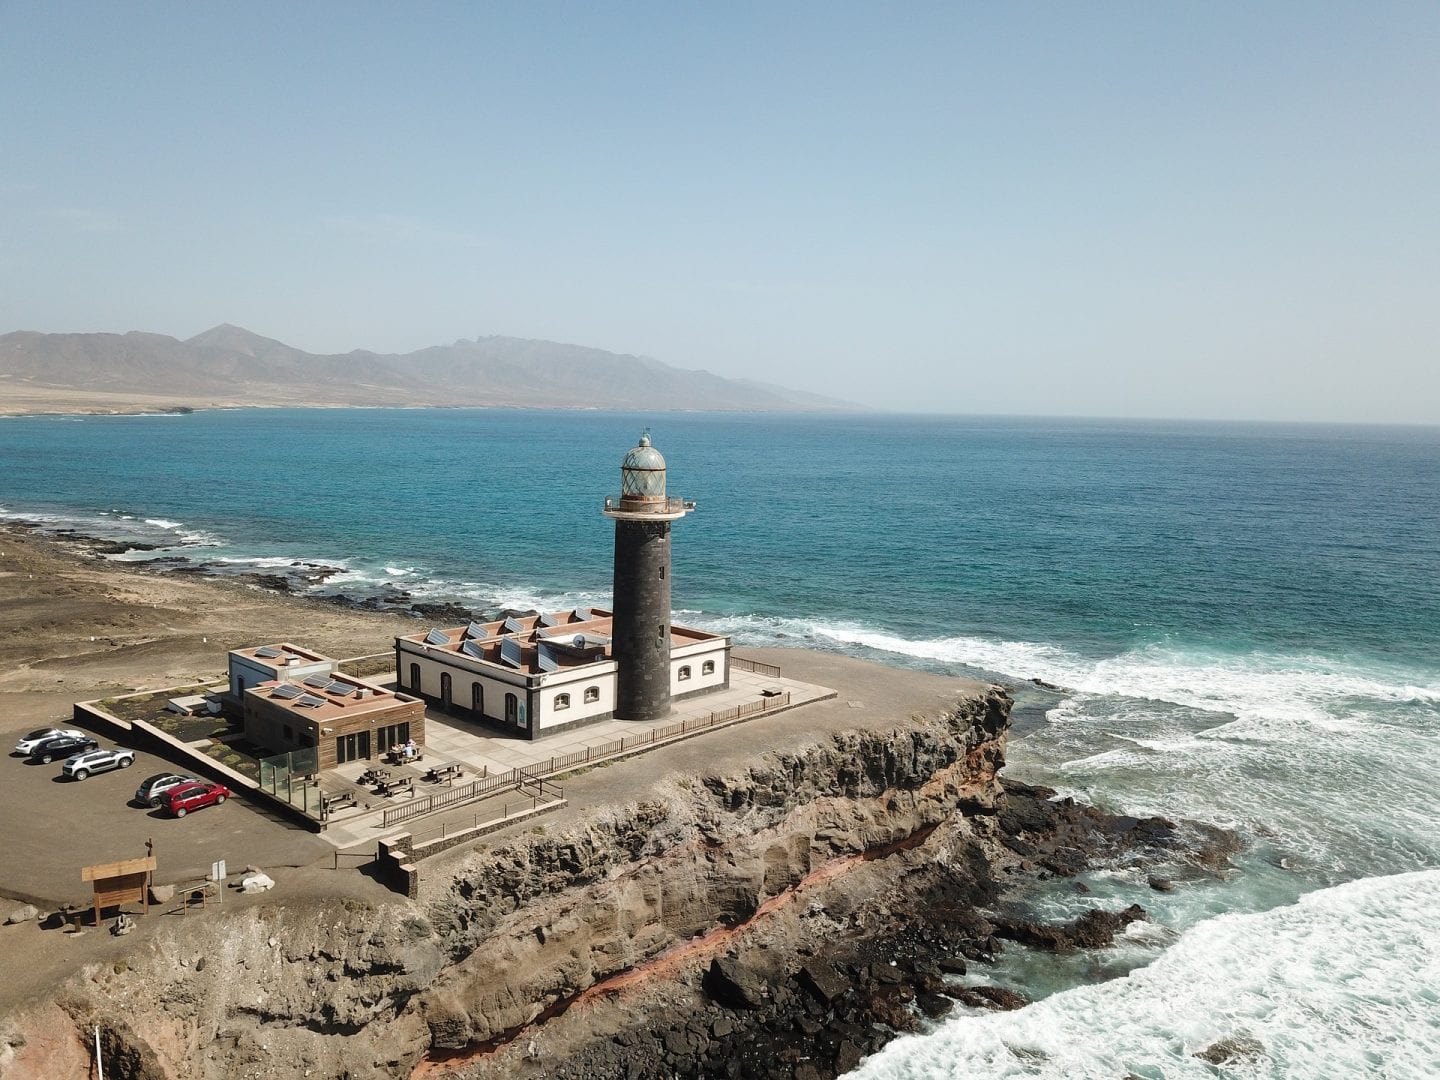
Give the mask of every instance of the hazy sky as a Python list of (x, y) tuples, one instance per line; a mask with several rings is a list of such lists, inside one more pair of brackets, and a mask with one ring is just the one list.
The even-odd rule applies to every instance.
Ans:
[(574, 342), (914, 411), (1440, 421), (1440, 3), (1327, 3), (563, 4), (38, 4), (0, 0), (0, 330), (151, 330), (186, 337), (225, 320), (313, 351), (402, 350), (491, 333)]

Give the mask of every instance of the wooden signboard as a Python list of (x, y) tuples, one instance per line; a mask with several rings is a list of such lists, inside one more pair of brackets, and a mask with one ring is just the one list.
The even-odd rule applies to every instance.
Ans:
[(137, 902), (144, 904), (144, 912), (148, 914), (149, 887), (152, 873), (157, 868), (154, 856), (143, 857), (82, 868), (82, 881), (92, 882), (94, 893), (95, 925), (99, 927), (102, 908)]

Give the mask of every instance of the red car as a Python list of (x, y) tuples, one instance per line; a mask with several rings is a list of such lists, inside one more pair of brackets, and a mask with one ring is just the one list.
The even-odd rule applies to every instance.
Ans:
[(223, 804), (232, 793), (228, 788), (221, 784), (207, 781), (198, 781), (177, 786), (164, 793), (165, 804), (171, 815), (181, 818), (191, 811), (211, 805)]

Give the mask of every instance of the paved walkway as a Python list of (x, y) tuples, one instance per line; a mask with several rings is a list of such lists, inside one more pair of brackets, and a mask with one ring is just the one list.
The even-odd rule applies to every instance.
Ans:
[[(430, 708), (426, 712), (426, 742), (423, 761), (399, 766), (383, 765), (393, 778), (412, 777), (413, 798), (419, 798), (523, 767), (547, 773), (552, 758), (559, 758), (688, 721), (699, 721), (713, 714), (770, 698), (777, 692), (790, 694), (789, 709), (835, 697), (835, 692), (827, 687), (732, 668), (730, 688), (675, 702), (669, 716), (653, 722), (607, 720), (532, 741), (518, 736), (500, 734)], [(341, 850), (368, 843), (424, 820), (423, 816), (388, 828), (383, 825), (384, 809), (404, 805), (408, 792), (388, 797), (373, 794), (373, 788), (357, 785), (358, 776), (380, 762), (360, 761), (345, 764), (327, 774), (326, 789), (333, 792), (349, 787), (358, 792), (359, 806), (337, 812), (320, 837)], [(429, 769), (459, 763), (464, 774), (454, 781), (435, 784), (424, 781)], [(732, 726), (717, 727), (703, 737), (723, 739)], [(757, 717), (784, 710), (768, 710)]]

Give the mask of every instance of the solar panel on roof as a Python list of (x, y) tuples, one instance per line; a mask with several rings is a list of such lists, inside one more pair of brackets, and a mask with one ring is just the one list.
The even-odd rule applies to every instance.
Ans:
[(478, 659), (485, 659), (484, 649), (471, 640), (465, 640), (461, 647), (463, 652), (468, 655)]
[(450, 641), (448, 634), (444, 631), (435, 627), (429, 631), (425, 639), (425, 643), (435, 645), (448, 645)]
[(538, 666), (542, 672), (551, 672), (558, 671), (560, 666), (551, 650), (542, 645), (538, 649)]
[(526, 628), (520, 621), (513, 617), (507, 617), (502, 626), (502, 632), (512, 634), (525, 632)]
[(539, 625), (545, 627), (552, 627), (560, 624), (562, 619), (554, 614), (547, 613), (540, 616), (539, 621)]
[(576, 621), (584, 622), (589, 621), (593, 618), (592, 612), (587, 608), (576, 608), (573, 613)]
[(328, 693), (339, 695), (347, 695), (354, 692), (356, 686), (347, 682), (337, 681), (333, 681), (321, 688)]
[(513, 639), (508, 639), (501, 642), (500, 650), (501, 660), (505, 663), (518, 668), (523, 666), (523, 651), (519, 642)]
[(295, 705), (306, 707), (318, 707), (326, 704), (325, 699), (308, 694), (302, 694), (294, 700)]
[(289, 683), (283, 683), (276, 686), (272, 691), (271, 696), (275, 698), (288, 699), (293, 699), (302, 696), (303, 692), (296, 685)]
[(271, 647), (262, 647), (255, 650), (255, 656), (258, 658), (275, 658), (281, 655), (280, 651)]
[(467, 627), (463, 636), (467, 638), (481, 638), (489, 636), (487, 631), (483, 625), (472, 621)]
[(304, 684), (311, 687), (322, 689), (328, 686), (331, 681), (330, 676), (323, 674), (318, 674), (305, 678)]

